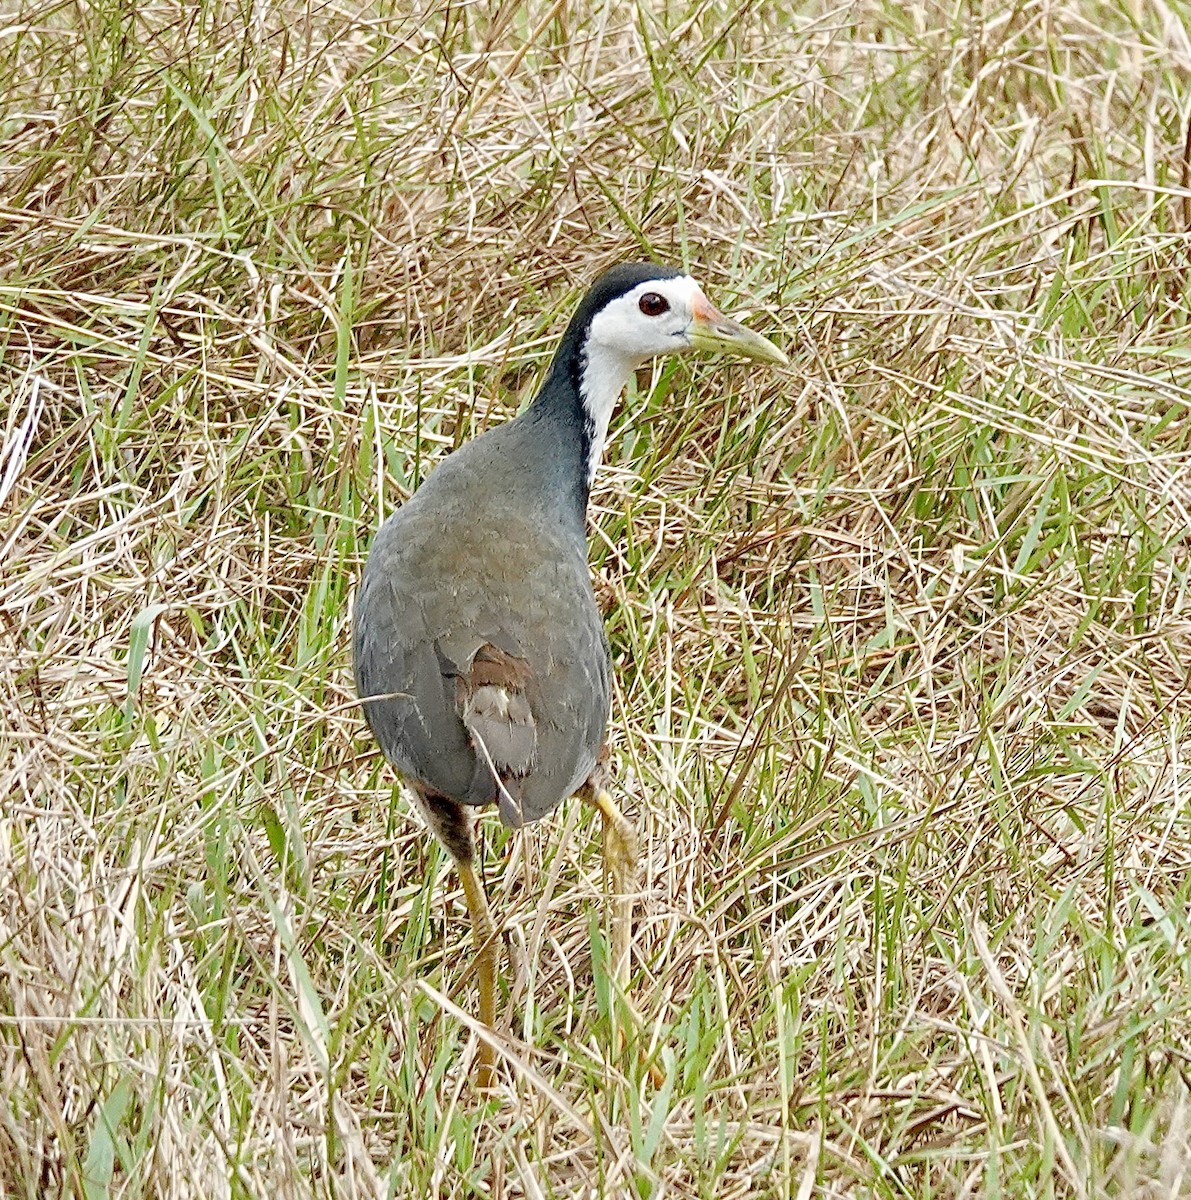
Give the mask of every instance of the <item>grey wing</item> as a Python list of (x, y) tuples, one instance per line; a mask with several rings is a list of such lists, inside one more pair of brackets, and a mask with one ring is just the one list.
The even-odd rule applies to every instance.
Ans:
[(418, 605), (385, 578), (366, 578), (357, 597), (354, 616), (353, 645), (357, 692), (363, 700), (365, 716), (385, 755), (404, 777), (444, 796), (470, 803), (490, 803), (495, 797), (495, 784), (491, 780), (487, 793), (472, 797), (477, 774), (474, 750), (459, 711), (455, 681), (443, 672), (434, 637)]
[[(604, 746), (610, 709), (610, 665), (606, 638), (593, 598), (581, 633), (543, 678), (535, 677), (526, 691), (532, 709), (538, 713), (538, 768), (523, 781), (521, 802), (523, 821), (535, 821), (550, 812), (563, 799), (577, 791), (589, 777)], [(552, 700), (548, 707), (539, 695), (548, 689)]]
[[(355, 677), (369, 723), (386, 755), (406, 778), (463, 803), (484, 804), (501, 799), (502, 815), (510, 825), (539, 818), (580, 787), (593, 768), (603, 744), (609, 710), (608, 650), (585, 559), (538, 528), (505, 519), (500, 538), (454, 521), (455, 535), (444, 540), (440, 522), (422, 524), (411, 501), (378, 535), (357, 598), (354, 619)], [(511, 688), (486, 674), (492, 663), (508, 655), (526, 666)], [(515, 809), (498, 787), (492, 764), (517, 792)], [(487, 645), (495, 657), (480, 661), (476, 655)], [(510, 564), (532, 564), (515, 574)], [(485, 745), (477, 754), (476, 735)]]

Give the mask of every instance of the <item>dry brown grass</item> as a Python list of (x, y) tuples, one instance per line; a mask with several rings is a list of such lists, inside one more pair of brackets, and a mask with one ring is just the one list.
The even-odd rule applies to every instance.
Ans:
[[(12, 2), (0, 14), (0, 434), (0, 1194), (26, 1197), (587, 1196), (1176, 1197), (1190, 1193), (1187, 736), (1191, 356), (1187, 353), (1189, 16), (1168, 3), (938, 7), (571, 3), (333, 7)], [(445, 450), (526, 400), (569, 307), (600, 266), (641, 254), (687, 263), (727, 307), (748, 302), (796, 360), (780, 378), (721, 364), (668, 369), (631, 398), (595, 497), (593, 555), (616, 658), (615, 761), (644, 846), (635, 992), (642, 1060), (609, 1050), (609, 996), (593, 960), (602, 885), (586, 814), (574, 803), (520, 838), (489, 830), (487, 886), (505, 925), (511, 1063), (499, 1103), (481, 1106), (466, 1084), (473, 1046), (461, 895), (365, 737), (346, 670), (349, 599), (372, 530)]]

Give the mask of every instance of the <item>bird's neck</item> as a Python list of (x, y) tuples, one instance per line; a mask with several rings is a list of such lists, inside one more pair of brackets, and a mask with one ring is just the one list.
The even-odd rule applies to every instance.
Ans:
[(561, 419), (569, 428), (576, 445), (584, 504), (606, 444), (611, 417), (618, 399), (637, 366), (637, 362), (590, 338), (585, 330), (569, 331), (557, 352), (532, 408), (541, 414)]
[(579, 393), (584, 415), (587, 435), (586, 448), (587, 486), (592, 484), (606, 445), (610, 421), (616, 404), (637, 367), (637, 362), (588, 339), (584, 346), (583, 362), (579, 379)]

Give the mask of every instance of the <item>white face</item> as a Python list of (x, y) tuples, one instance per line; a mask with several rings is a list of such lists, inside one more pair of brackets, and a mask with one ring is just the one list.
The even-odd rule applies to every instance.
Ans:
[(589, 331), (589, 354), (596, 346), (637, 366), (655, 356), (689, 348), (690, 327), (698, 314), (717, 314), (691, 276), (679, 276), (675, 278), (645, 281), (606, 306), (592, 320)]
[(616, 402), (633, 370), (655, 356), (690, 349), (719, 352), (781, 364), (788, 362), (784, 354), (766, 339), (724, 316), (707, 299), (690, 275), (644, 281), (606, 305), (591, 319), (585, 343), (580, 395), (588, 418), (590, 434), (589, 481), (593, 478)]

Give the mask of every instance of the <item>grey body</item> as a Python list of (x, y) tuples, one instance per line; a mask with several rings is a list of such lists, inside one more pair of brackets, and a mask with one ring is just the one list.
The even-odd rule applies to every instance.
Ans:
[[(497, 930), (475, 866), (475, 807), (496, 802), (507, 825), (540, 819), (569, 794), (579, 791), (602, 815), (605, 863), (614, 894), (609, 955), (620, 995), (628, 991), (636, 834), (607, 791), (602, 755), (609, 710), (610, 658), (586, 563), (587, 497), (615, 404), (634, 369), (653, 357), (689, 348), (729, 349), (774, 363), (787, 361), (778, 347), (718, 313), (691, 278), (657, 264), (623, 263), (600, 274), (571, 317), (539, 392), (525, 414), (456, 450), (380, 530), (368, 560), (353, 614), (356, 685), (369, 724), (387, 756), (406, 780), (429, 826), (454, 859), (473, 927), (480, 1022), (491, 1031), (496, 1022)], [(494, 1082), (495, 1055), (489, 1034), (480, 1034), (476, 1081), (482, 1090)]]
[[(593, 771), (604, 740), (610, 707), (608, 647), (590, 583), (585, 528), (586, 486), (577, 487), (585, 447), (570, 413), (539, 406), (455, 450), (381, 528), (369, 557), (356, 603), (354, 645), (356, 681), (367, 719), (384, 752), (417, 794), (474, 806), (499, 802), (506, 824), (537, 820), (582, 786)], [(516, 687), (485, 686), (477, 654), (508, 655), (518, 671)], [(481, 683), (466, 683), (473, 668)]]

